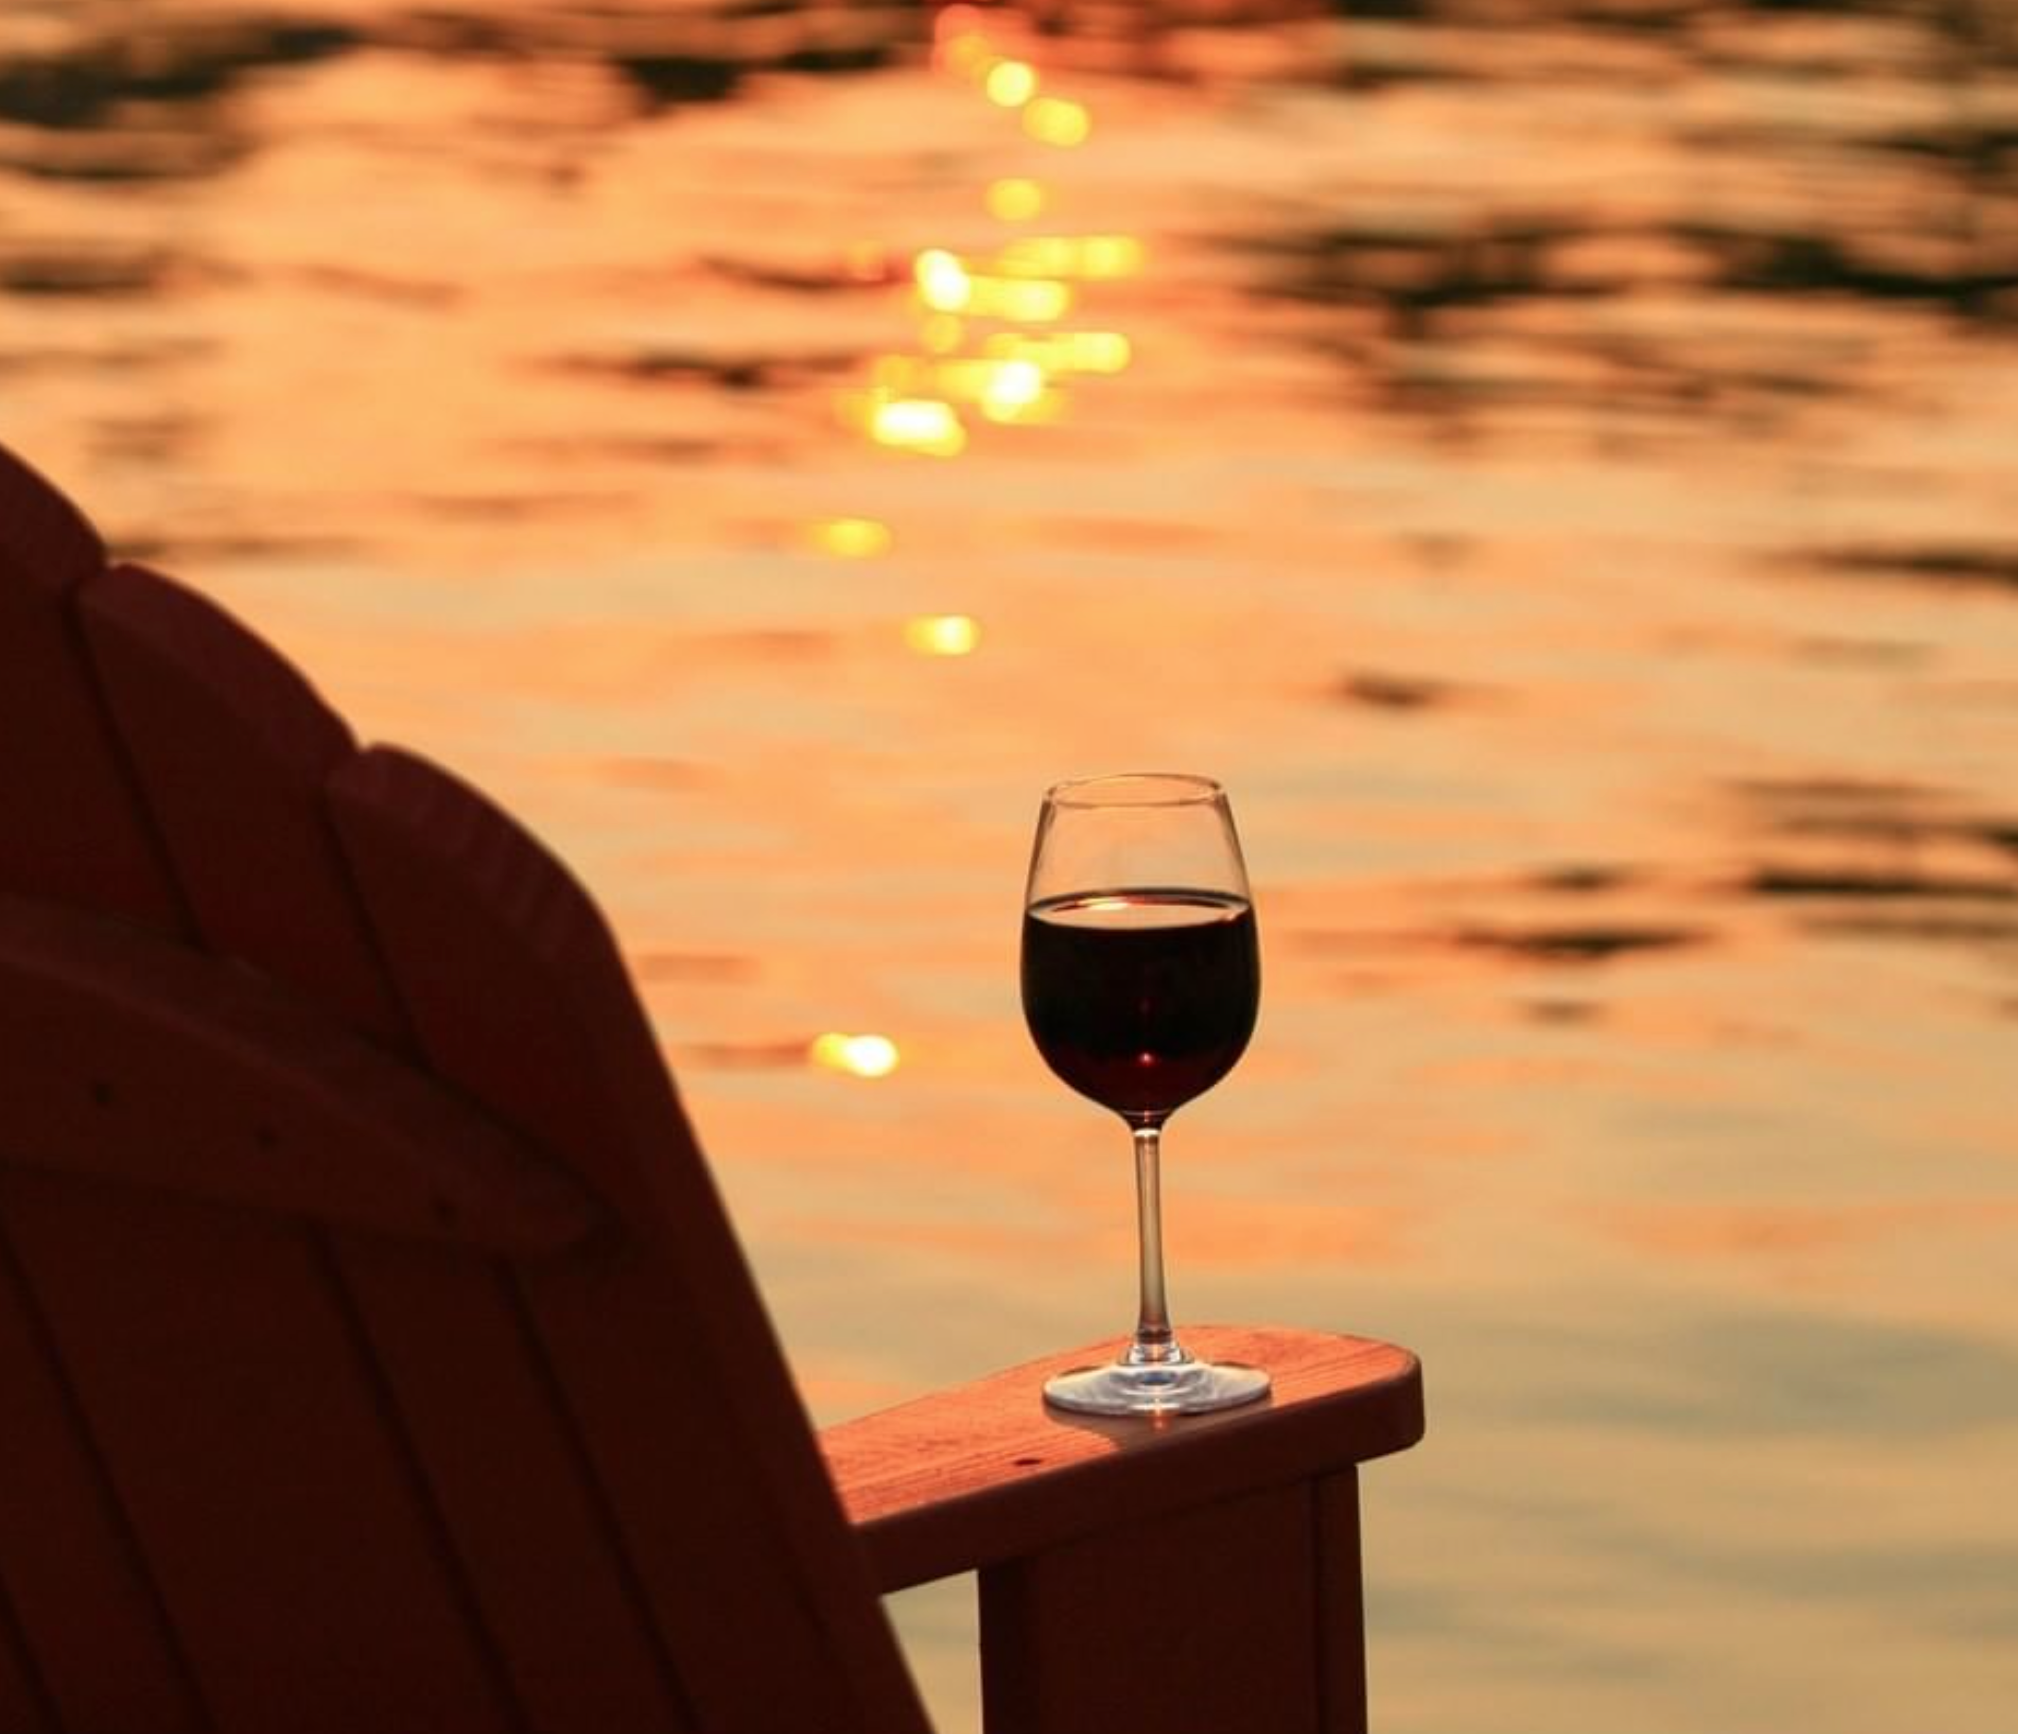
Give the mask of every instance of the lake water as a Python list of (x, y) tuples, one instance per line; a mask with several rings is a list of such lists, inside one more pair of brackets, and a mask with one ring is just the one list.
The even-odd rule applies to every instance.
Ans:
[[(87, 501), (117, 546), (211, 589), (298, 655), (367, 734), (420, 747), (496, 791), (582, 871), (621, 933), (818, 1416), (830, 1420), (1127, 1326), (1133, 1223), (1123, 1130), (1042, 1071), (1015, 1001), (1018, 898), (1039, 791), (1063, 774), (1167, 765), (1220, 775), (1242, 821), (1264, 930), (1264, 1019), (1248, 1059), (1169, 1133), (1167, 1231), (1178, 1318), (1278, 1321), (1394, 1338), (1425, 1357), (1430, 1438), (1366, 1473), (1374, 1721), (1393, 1734), (2010, 1734), (2018, 1709), (2018, 10), (1999, 0), (1719, 3), (1052, 4), (1036, 8), (429, 0), (11, 0), (0, 7), (0, 434)], [(971, 1616), (960, 1585), (898, 1599), (905, 1639), (947, 1734), (974, 1727)]]

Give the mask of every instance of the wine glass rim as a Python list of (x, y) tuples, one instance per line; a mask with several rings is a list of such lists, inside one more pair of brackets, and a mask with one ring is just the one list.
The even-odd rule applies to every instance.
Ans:
[[(1220, 801), (1224, 796), (1223, 784), (1208, 776), (1187, 772), (1131, 771), (1068, 779), (1053, 784), (1046, 792), (1045, 800), (1052, 805), (1073, 807), (1118, 806), (1145, 807), (1194, 805)], [(1131, 786), (1135, 792), (1123, 795), (1124, 786)], [(1154, 792), (1159, 784), (1164, 792)]]

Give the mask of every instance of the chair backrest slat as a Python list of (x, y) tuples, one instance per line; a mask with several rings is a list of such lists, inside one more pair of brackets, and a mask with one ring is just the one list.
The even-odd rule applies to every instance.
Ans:
[(9, 1647), (18, 1651), (18, 1697), (0, 1687), (0, 1728), (144, 1729), (162, 1734), (196, 1734), (205, 1719), (130, 1530), (64, 1382), (4, 1234), (0, 1234), (0, 1392), (4, 1392), (5, 1427), (0, 1447), (0, 1595), (6, 1596)]
[(476, 792), (411, 754), (374, 747), (338, 769), (330, 784), (333, 816), (375, 932), (430, 1063), (522, 1131), (565, 1156), (622, 1218), (628, 1239), (598, 1269), (579, 1261), (523, 1272), (524, 1293), (585, 1448), (596, 1465), (697, 1712), (709, 1728), (886, 1734), (926, 1725), (819, 1459), (808, 1422), (644, 1015), (602, 917), (571, 877), (519, 826)]
[(70, 607), (72, 593), (103, 566), (104, 552), (96, 532), (64, 497), (0, 446), (0, 744), (0, 884), (18, 892), (76, 903), (177, 931), (186, 923), (102, 710)]

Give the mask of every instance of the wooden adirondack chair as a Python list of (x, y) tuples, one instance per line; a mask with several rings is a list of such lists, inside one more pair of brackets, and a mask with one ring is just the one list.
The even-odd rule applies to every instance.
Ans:
[(479, 794), (398, 748), (360, 748), (292, 666), (218, 609), (161, 575), (115, 564), (80, 512), (0, 449), (0, 1730), (92, 1734), (435, 1734), (515, 1730), (623, 1734), (925, 1734), (925, 1719), (876, 1593), (978, 1569), (989, 1734), (1336, 1734), (1365, 1726), (1355, 1465), (1420, 1436), (1416, 1363), (1388, 1345), (1297, 1331), (1195, 1331), (1204, 1346), (1276, 1369), (1270, 1404), (1161, 1426), (1064, 1420), (1042, 1409), (1036, 1384), (1064, 1355), (814, 1435), (614, 945), (593, 903), (550, 855)]

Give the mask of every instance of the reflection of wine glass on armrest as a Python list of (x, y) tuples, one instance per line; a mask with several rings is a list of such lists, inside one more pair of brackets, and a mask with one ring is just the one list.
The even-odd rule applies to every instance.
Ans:
[(1025, 902), (1021, 960), (1022, 994), (1027, 1025), (1047, 1065), (1072, 1088), (1122, 1115), (1134, 1137), (1140, 1226), (1141, 1300), (1137, 1328), (1123, 1355), (1111, 1365), (1062, 1373), (1045, 1385), (1046, 1400), (1062, 1408), (1099, 1414), (1196, 1412), (1229, 1407), (1264, 1395), (1269, 1377), (1252, 1366), (1207, 1364), (1190, 1357), (1173, 1335), (1165, 1297), (1160, 1228), (1159, 1169), (1161, 1126), (1174, 1110), (1222, 1079), (1243, 1053), (1255, 1025), (1259, 990), (1258, 940), (1243, 860), (1225, 791), (1207, 777), (1169, 774), (1129, 774), (1059, 784), (1047, 792), (1041, 807)]

